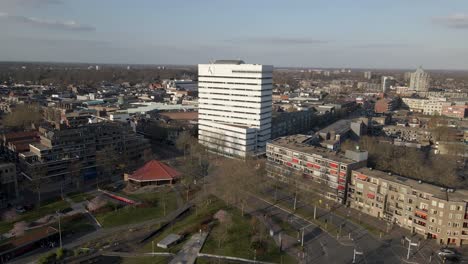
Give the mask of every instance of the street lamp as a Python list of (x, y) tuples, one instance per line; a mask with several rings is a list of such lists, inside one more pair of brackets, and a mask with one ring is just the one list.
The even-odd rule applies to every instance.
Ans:
[(356, 255), (363, 255), (363, 252), (361, 252), (357, 251), (354, 247), (353, 255), (353, 259), (352, 263), (356, 263)]
[(62, 243), (61, 228), (61, 223), (60, 216), (60, 212), (57, 210), (56, 212), (58, 217), (58, 221), (59, 233), (59, 238), (60, 248), (62, 248)]
[(407, 260), (409, 259), (410, 255), (411, 246), (418, 246), (418, 243), (412, 243), (411, 239), (410, 239), (406, 237), (405, 238), (408, 242), (409, 244), (408, 245)]

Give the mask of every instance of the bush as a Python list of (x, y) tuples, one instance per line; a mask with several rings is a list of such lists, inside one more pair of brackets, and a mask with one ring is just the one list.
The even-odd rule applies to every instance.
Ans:
[(58, 250), (57, 248), (56, 255), (56, 259), (59, 260), (63, 258), (65, 253), (64, 249), (63, 248), (59, 248)]
[(52, 252), (46, 255), (44, 255), (39, 259), (38, 263), (42, 264), (53, 263), (54, 263), (57, 258), (56, 255), (56, 253)]

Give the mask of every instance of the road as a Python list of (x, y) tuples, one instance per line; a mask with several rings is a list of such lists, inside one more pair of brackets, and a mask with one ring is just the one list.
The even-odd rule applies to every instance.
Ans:
[[(362, 256), (357, 256), (356, 263), (403, 263), (406, 259), (407, 248), (401, 244), (401, 237), (400, 233), (394, 234), (394, 237), (385, 237), (381, 239), (375, 237), (362, 227), (340, 216), (323, 209), (317, 207), (317, 215), (321, 217), (326, 217), (328, 222), (336, 226), (343, 225), (340, 239), (327, 233), (310, 221), (292, 213), (286, 208), (281, 207), (274, 204), (269, 201), (257, 196), (251, 196), (249, 203), (253, 203), (265, 213), (270, 216), (279, 218), (289, 224), (293, 229), (298, 230), (304, 227), (304, 263), (352, 263), (353, 251), (355, 249), (364, 253)], [(419, 263), (427, 263), (430, 255), (433, 249), (428, 240), (422, 240), (421, 245), (418, 249), (414, 249), (408, 262)], [(277, 193), (277, 198), (293, 206), (293, 197), (281, 191)], [(441, 261), (434, 256), (431, 263), (441, 263)], [(308, 208), (311, 210), (310, 215), (313, 215), (313, 208)], [(299, 205), (305, 209), (305, 205), (299, 203)], [(418, 241), (414, 238), (414, 242)]]

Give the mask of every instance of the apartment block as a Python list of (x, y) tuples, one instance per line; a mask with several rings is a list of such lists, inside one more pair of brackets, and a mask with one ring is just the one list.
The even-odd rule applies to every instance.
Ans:
[(456, 118), (463, 118), (468, 117), (468, 105), (464, 104), (460, 105), (456, 105), (453, 104), (449, 105), (444, 105), (442, 108), (442, 115), (449, 117)]
[(8, 203), (12, 200), (16, 199), (18, 196), (18, 187), (17, 178), (16, 165), (13, 163), (0, 163), (0, 208), (4, 208), (8, 206)]
[(70, 127), (57, 128), (52, 126), (39, 127), (40, 141), (29, 145), (29, 151), (19, 154), (19, 164), (23, 176), (32, 182), (39, 181), (53, 189), (61, 186), (74, 185), (78, 186), (91, 180), (108, 181), (113, 177), (120, 178), (116, 174), (119, 166), (130, 168), (137, 167), (142, 164), (142, 160), (145, 150), (149, 149), (149, 144), (147, 140), (133, 132), (128, 124), (120, 122), (102, 122)]
[(369, 215), (382, 219), (424, 236), (428, 239), (436, 239), (439, 244), (458, 246), (468, 243), (468, 191), (447, 189), (430, 184), (368, 168), (361, 168), (352, 171), (350, 183), (348, 187), (348, 194), (347, 205)]
[(326, 198), (337, 202), (344, 203), (346, 199), (346, 195), (347, 185), (349, 181), (351, 170), (366, 166), (368, 153), (365, 151), (347, 151), (345, 154), (324, 148), (310, 145), (313, 136), (301, 135), (296, 135), (292, 136), (278, 138), (267, 143), (267, 175), (281, 182), (297, 186), (303, 190), (313, 192)]
[(415, 98), (403, 97), (405, 98), (401, 98), (402, 102), (402, 105), (410, 110), (410, 111), (415, 112), (423, 112), (424, 110), (424, 106), (427, 101), (427, 99), (419, 98)]
[(375, 104), (374, 111), (377, 113), (387, 113), (392, 111), (396, 109), (399, 103), (399, 102), (398, 98), (385, 98), (378, 100)]

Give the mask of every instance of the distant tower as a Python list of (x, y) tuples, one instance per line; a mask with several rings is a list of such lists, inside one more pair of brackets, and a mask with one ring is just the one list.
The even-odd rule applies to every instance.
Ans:
[(364, 78), (367, 79), (372, 79), (372, 72), (371, 71), (367, 71), (365, 72), (364, 73)]
[(410, 89), (413, 90), (420, 92), (424, 92), (429, 90), (430, 80), (430, 75), (423, 70), (421, 66), (415, 72), (411, 74), (410, 81)]
[(389, 76), (382, 76), (382, 89), (383, 93), (384, 93), (388, 92), (393, 83), (394, 78)]

